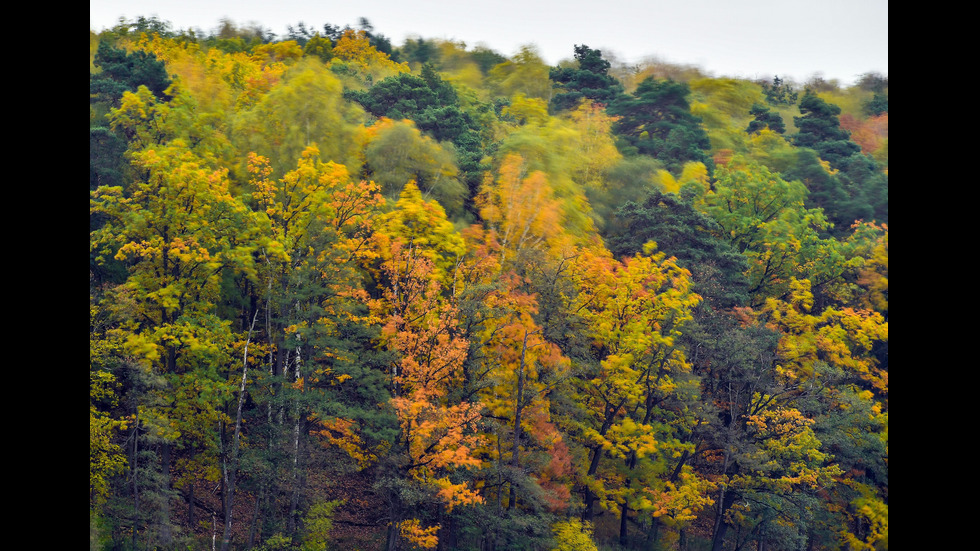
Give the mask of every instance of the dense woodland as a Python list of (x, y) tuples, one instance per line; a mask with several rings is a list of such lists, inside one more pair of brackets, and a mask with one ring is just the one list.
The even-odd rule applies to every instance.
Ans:
[(887, 77), (872, 72), (848, 88), (816, 76), (806, 83), (713, 77), (695, 68), (653, 61), (627, 66), (584, 44), (569, 45), (568, 59), (549, 67), (530, 45), (508, 56), (484, 47), (418, 37), (397, 46), (369, 24), (290, 27), (285, 37), (223, 21), (211, 32), (175, 30), (166, 22), (142, 17), (90, 35), (90, 549), (119, 549), (766, 550), (888, 549), (888, 218)]

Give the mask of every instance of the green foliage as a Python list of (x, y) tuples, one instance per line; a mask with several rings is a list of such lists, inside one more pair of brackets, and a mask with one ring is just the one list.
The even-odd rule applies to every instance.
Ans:
[(721, 236), (720, 227), (716, 221), (696, 210), (690, 190), (680, 195), (653, 190), (642, 203), (627, 202), (618, 210), (615, 223), (607, 233), (607, 243), (610, 251), (619, 256), (630, 256), (642, 252), (647, 243), (656, 242), (657, 249), (677, 258), (679, 265), (692, 271), (696, 291), (716, 307), (725, 309), (743, 304), (747, 297), (748, 282), (743, 276), (748, 266), (745, 257), (733, 250)]
[(171, 82), (164, 65), (154, 54), (141, 51), (127, 52), (126, 50), (114, 47), (108, 40), (100, 40), (93, 63), (100, 71), (90, 76), (90, 101), (107, 103), (117, 107), (124, 91), (135, 92), (140, 85), (145, 86), (156, 97), (166, 101), (171, 97), (165, 93)]
[(755, 117), (749, 125), (745, 132), (751, 133), (755, 133), (764, 128), (767, 128), (774, 132), (781, 134), (785, 132), (786, 128), (781, 116), (777, 113), (772, 112), (764, 106), (759, 104), (754, 104), (749, 113)]
[(600, 50), (594, 50), (585, 45), (575, 45), (575, 58), (578, 63), (578, 68), (564, 68), (556, 67), (551, 69), (549, 75), (550, 79), (555, 82), (558, 90), (551, 99), (551, 107), (553, 111), (562, 111), (574, 108), (585, 98), (606, 105), (624, 93), (624, 89), (622, 85), (616, 78), (609, 74), (610, 63), (602, 58)]
[(378, 130), (376, 137), (370, 141), (364, 151), (366, 172), (369, 178), (381, 185), (384, 193), (395, 199), (408, 182), (413, 182), (428, 195), (437, 200), (453, 218), (461, 217), (469, 190), (459, 179), (459, 173), (455, 161), (455, 151), (441, 145), (428, 136), (422, 135), (410, 120), (389, 123)]
[(455, 148), (457, 164), (472, 196), (480, 180), (484, 148), (478, 128), (470, 114), (461, 107), (458, 94), (451, 84), (443, 80), (430, 64), (424, 64), (419, 76), (405, 73), (385, 79), (366, 91), (346, 91), (345, 97), (359, 103), (371, 114), (396, 120), (407, 119), (414, 121), (418, 129), (440, 142), (451, 142)]
[(777, 76), (774, 76), (772, 84), (763, 81), (762, 88), (768, 103), (773, 105), (788, 104), (796, 104), (798, 97), (798, 91), (794, 90), (792, 86), (781, 79)]
[(700, 119), (692, 115), (688, 100), (689, 88), (686, 84), (668, 80), (659, 80), (651, 77), (643, 81), (632, 94), (618, 98), (608, 106), (608, 113), (620, 118), (613, 126), (614, 133), (621, 137), (640, 154), (651, 156), (659, 160), (672, 172), (679, 172), (684, 163), (691, 161), (701, 162), (710, 167), (714, 165), (707, 153), (711, 146), (708, 136), (702, 127)]
[(888, 98), (887, 94), (875, 93), (872, 99), (863, 105), (865, 114), (869, 116), (876, 116), (888, 112)]
[[(396, 51), (363, 19), (359, 29), (299, 25), (280, 42), (259, 27), (241, 28), (226, 20), (209, 36), (172, 31), (167, 23), (141, 18), (90, 38), (90, 537), (92, 548), (191, 548), (218, 547), (268, 549), (382, 548), (459, 549), (565, 549), (694, 547), (713, 539), (714, 548), (888, 548), (887, 173), (876, 159), (886, 158), (887, 77), (867, 74), (856, 87), (804, 94), (797, 110), (792, 87), (702, 75), (657, 63), (632, 72), (577, 44), (575, 60), (550, 69), (531, 46), (510, 57), (457, 42), (414, 38)], [(653, 73), (627, 95), (622, 88)]]
[(849, 139), (850, 133), (840, 128), (840, 121), (838, 116), (842, 110), (837, 106), (827, 103), (818, 96), (808, 91), (800, 101), (799, 106), (801, 117), (794, 117), (794, 121), (799, 133), (793, 139), (796, 146), (810, 148), (816, 150), (822, 159), (829, 162), (833, 168), (841, 168), (845, 159), (859, 152), (861, 147)]

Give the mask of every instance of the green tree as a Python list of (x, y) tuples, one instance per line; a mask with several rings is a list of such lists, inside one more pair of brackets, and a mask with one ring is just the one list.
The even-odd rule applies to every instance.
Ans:
[(785, 133), (785, 125), (780, 115), (771, 111), (766, 107), (760, 104), (754, 104), (749, 113), (755, 117), (750, 123), (746, 131), (751, 134), (759, 131), (764, 128), (768, 128), (773, 131), (781, 134)]
[(839, 169), (844, 163), (845, 159), (859, 152), (861, 147), (849, 139), (850, 133), (840, 127), (839, 116), (841, 112), (840, 107), (826, 102), (817, 95), (808, 91), (800, 101), (799, 106), (801, 117), (794, 117), (794, 122), (799, 132), (792, 138), (795, 146), (815, 149), (822, 159), (829, 162), (832, 167)]
[(607, 111), (620, 119), (613, 125), (613, 131), (638, 153), (651, 156), (661, 161), (672, 172), (679, 172), (684, 163), (690, 161), (702, 162), (710, 168), (714, 163), (707, 153), (711, 145), (699, 118), (692, 114), (687, 98), (690, 90), (686, 84), (669, 80), (660, 80), (650, 77), (643, 81), (632, 94), (618, 98), (608, 106)]
[(792, 277), (811, 279), (819, 287), (829, 292), (836, 286), (844, 283), (842, 277), (848, 262), (840, 243), (821, 234), (829, 226), (821, 210), (805, 208), (807, 190), (800, 181), (789, 182), (760, 165), (735, 158), (725, 167), (719, 167), (713, 187), (695, 204), (719, 224), (721, 230), (718, 235), (748, 259), (749, 305), (760, 306), (767, 297), (785, 295)]
[(140, 85), (145, 86), (156, 97), (165, 101), (169, 98), (166, 91), (171, 82), (164, 65), (154, 54), (137, 50), (130, 52), (113, 46), (109, 40), (102, 39), (99, 44), (93, 63), (100, 70), (90, 76), (90, 101), (106, 103), (116, 107), (124, 91), (135, 92)]
[(364, 169), (366, 176), (380, 185), (384, 194), (395, 199), (407, 183), (413, 182), (429, 196), (437, 200), (452, 218), (461, 218), (464, 214), (464, 206), (468, 196), (468, 188), (460, 180), (459, 170), (456, 165), (454, 151), (442, 145), (427, 135), (423, 135), (411, 120), (394, 121), (383, 117), (372, 127), (367, 130), (369, 135), (364, 150), (365, 165)]
[(320, 33), (314, 33), (304, 45), (303, 50), (304, 55), (309, 56), (314, 56), (326, 63), (333, 57), (332, 48), (333, 44), (329, 38), (320, 36)]
[(365, 91), (347, 90), (344, 96), (360, 104), (371, 114), (396, 120), (407, 119), (414, 121), (420, 130), (440, 142), (451, 142), (456, 150), (456, 162), (470, 191), (470, 197), (474, 195), (485, 167), (480, 163), (485, 151), (478, 127), (468, 112), (462, 108), (457, 92), (450, 83), (443, 80), (430, 64), (424, 64), (419, 76), (403, 73), (386, 79)]
[[(243, 336), (217, 315), (216, 304), (221, 300), (221, 279), (226, 272), (254, 275), (252, 254), (256, 246), (255, 225), (247, 208), (230, 194), (225, 170), (213, 168), (191, 152), (181, 140), (133, 153), (133, 162), (144, 177), (125, 195), (120, 187), (101, 187), (92, 192), (91, 211), (104, 215), (105, 223), (91, 234), (90, 246), (98, 262), (110, 256), (126, 264), (128, 278), (105, 295), (105, 308), (114, 312), (112, 337), (131, 372), (126, 401), (133, 419), (129, 453), (132, 504), (136, 511), (131, 534), (168, 546), (173, 536), (170, 501), (175, 488), (201, 464), (218, 465), (224, 442), (224, 428), (229, 420), (226, 410), (235, 389), (234, 374), (237, 370), (235, 346)], [(217, 483), (216, 469), (204, 476)]]
[(773, 105), (787, 105), (796, 104), (798, 97), (798, 93), (790, 84), (786, 83), (776, 75), (771, 84), (764, 82), (761, 85), (767, 102)]
[(558, 90), (551, 99), (551, 107), (554, 112), (576, 108), (584, 97), (600, 104), (608, 104), (623, 94), (624, 89), (621, 83), (609, 73), (610, 63), (601, 57), (601, 51), (592, 49), (585, 45), (576, 45), (574, 57), (578, 63), (578, 68), (562, 67), (550, 68), (549, 78), (556, 83)]
[(357, 126), (364, 114), (359, 107), (344, 101), (342, 82), (317, 59), (306, 58), (298, 61), (283, 75), (283, 79), (259, 99), (253, 107), (240, 112), (233, 123), (231, 134), (233, 141), (243, 157), (249, 152), (254, 152), (269, 159), (277, 174), (282, 175), (290, 170), (307, 146), (313, 143), (319, 144), (320, 156), (337, 163), (355, 167)]
[(730, 244), (722, 238), (719, 223), (695, 209), (692, 194), (685, 192), (680, 195), (653, 190), (642, 203), (626, 202), (616, 214), (615, 222), (607, 233), (608, 248), (618, 257), (629, 256), (642, 252), (647, 243), (654, 242), (658, 249), (676, 258), (678, 265), (691, 271), (695, 290), (716, 308), (725, 309), (744, 304), (747, 299), (748, 282), (745, 277), (747, 262), (744, 256), (731, 248)]

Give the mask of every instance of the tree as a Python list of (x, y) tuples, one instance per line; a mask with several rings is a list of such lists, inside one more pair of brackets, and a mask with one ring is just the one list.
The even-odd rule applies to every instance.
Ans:
[[(124, 195), (121, 189), (101, 187), (92, 192), (91, 211), (104, 214), (107, 222), (91, 234), (91, 248), (99, 253), (96, 262), (110, 255), (128, 265), (128, 278), (109, 295), (116, 301), (126, 300), (132, 309), (117, 321), (124, 335), (120, 352), (133, 359), (128, 361), (148, 386), (132, 388), (133, 437), (129, 464), (133, 477), (133, 506), (150, 505), (141, 490), (159, 492), (160, 499), (148, 523), (161, 526), (158, 538), (165, 545), (170, 539), (170, 470), (178, 448), (212, 463), (222, 454), (222, 426), (229, 420), (224, 411), (235, 388), (228, 375), (236, 368), (234, 347), (241, 335), (234, 332), (230, 323), (216, 316), (222, 276), (226, 271), (255, 275), (252, 254), (258, 244), (249, 210), (230, 194), (225, 170), (216, 170), (189, 151), (180, 139), (165, 145), (132, 153), (135, 166), (147, 176)], [(138, 446), (155, 447), (160, 459), (149, 462)], [(160, 480), (148, 487), (137, 484), (136, 473), (143, 473), (141, 481)], [(136, 517), (133, 538), (144, 527)]]
[[(385, 263), (384, 309), (387, 320), (382, 332), (385, 345), (398, 354), (398, 360), (391, 364), (392, 405), (401, 428), (397, 443), (400, 457), (398, 469), (402, 476), (435, 492), (435, 497), (448, 512), (457, 506), (483, 502), (480, 493), (465, 483), (454, 483), (451, 477), (454, 470), (478, 467), (480, 463), (474, 452), (483, 447), (482, 438), (476, 429), (482, 415), (480, 403), (452, 400), (449, 391), (460, 380), (469, 342), (457, 335), (457, 313), (453, 306), (442, 299), (439, 279), (430, 278), (433, 262), (419, 253), (419, 249), (400, 240), (393, 242), (392, 258)], [(402, 515), (411, 514), (400, 506), (407, 496), (395, 495), (390, 518), (389, 549), (393, 548), (399, 534), (419, 544), (420, 526), (418, 517), (406, 519)], [(424, 548), (434, 547), (436, 540), (433, 532), (425, 532)]]
[(660, 80), (650, 77), (643, 81), (633, 93), (611, 102), (607, 109), (610, 114), (620, 118), (613, 126), (614, 132), (639, 153), (657, 158), (672, 172), (678, 172), (685, 161), (700, 161), (710, 168), (714, 164), (705, 152), (711, 147), (708, 137), (701, 125), (701, 121), (691, 113), (687, 97), (689, 90), (688, 85), (670, 80)]
[(444, 147), (427, 135), (423, 135), (411, 120), (394, 121), (383, 117), (365, 133), (364, 166), (365, 175), (382, 186), (383, 192), (391, 196), (401, 192), (406, 183), (413, 182), (428, 196), (438, 201), (454, 219), (462, 217), (469, 190), (460, 180), (459, 170), (456, 165), (454, 151)]
[(505, 256), (513, 256), (526, 249), (558, 249), (565, 245), (565, 236), (562, 230), (560, 204), (555, 197), (544, 173), (536, 170), (524, 178), (525, 160), (518, 155), (508, 155), (500, 168), (497, 182), (486, 182), (477, 203), (480, 207), (480, 214), (499, 239)]
[(473, 197), (484, 168), (481, 162), (484, 151), (479, 131), (471, 116), (461, 108), (458, 94), (450, 83), (442, 80), (431, 65), (424, 64), (420, 76), (404, 73), (385, 79), (366, 91), (347, 90), (345, 97), (360, 104), (371, 114), (396, 120), (409, 119), (414, 121), (419, 130), (440, 142), (451, 142), (456, 150), (456, 162)]
[(326, 63), (333, 57), (333, 44), (329, 38), (323, 37), (318, 33), (314, 33), (303, 46), (303, 54), (306, 56), (314, 56)]
[(850, 133), (840, 128), (839, 117), (841, 110), (838, 106), (827, 103), (815, 94), (809, 92), (804, 95), (799, 104), (799, 109), (802, 116), (793, 118), (799, 133), (793, 139), (794, 144), (799, 147), (806, 147), (816, 150), (822, 159), (830, 163), (833, 168), (840, 169), (846, 159), (860, 150), (859, 146), (849, 139)]
[(269, 159), (277, 174), (285, 174), (296, 161), (307, 146), (313, 143), (319, 144), (320, 156), (340, 164), (354, 165), (358, 128), (355, 122), (360, 120), (359, 108), (344, 101), (342, 82), (317, 60), (306, 58), (298, 61), (283, 76), (283, 80), (261, 97), (254, 106), (241, 112), (233, 125), (232, 136), (239, 151), (254, 152)]
[[(377, 334), (370, 329), (379, 322), (369, 313), (367, 292), (363, 288), (361, 267), (376, 258), (370, 246), (382, 199), (377, 185), (352, 178), (345, 166), (322, 159), (316, 145), (307, 147), (293, 169), (276, 180), (268, 159), (252, 153), (247, 160), (252, 198), (260, 217), (266, 245), (262, 248), (258, 282), (243, 289), (245, 307), (252, 317), (264, 314), (261, 327), (266, 347), (261, 356), (264, 369), (256, 374), (250, 398), (258, 407), (252, 420), (258, 427), (251, 436), (279, 454), (252, 452), (248, 459), (261, 467), (256, 476), (245, 478), (257, 491), (259, 500), (286, 493), (288, 534), (299, 534), (300, 498), (306, 488), (304, 449), (314, 443), (340, 449), (361, 469), (377, 459), (373, 448), (393, 439), (393, 420), (376, 406), (390, 398), (379, 364), (385, 359), (367, 350)], [(343, 383), (357, 377), (357, 389)]]
[(555, 67), (550, 69), (549, 77), (561, 91), (555, 93), (551, 99), (551, 108), (556, 112), (576, 108), (584, 98), (603, 105), (608, 104), (623, 94), (624, 88), (615, 77), (609, 74), (610, 63), (601, 57), (601, 51), (592, 49), (585, 45), (575, 45), (575, 59), (578, 63), (578, 68), (569, 68)]
[(653, 190), (642, 203), (628, 202), (621, 207), (607, 236), (609, 250), (618, 257), (628, 257), (642, 252), (647, 243), (654, 242), (658, 249), (676, 258), (678, 265), (691, 271), (695, 290), (718, 310), (743, 305), (747, 297), (748, 284), (744, 274), (747, 268), (746, 258), (733, 249), (723, 238), (718, 223), (695, 208), (692, 196), (686, 192), (681, 195)]
[(838, 242), (831, 238), (822, 237), (819, 232), (827, 228), (828, 224), (821, 210), (804, 208), (807, 191), (800, 181), (787, 182), (761, 165), (736, 158), (725, 167), (718, 167), (713, 189), (706, 192), (700, 200), (699, 207), (720, 225), (718, 237), (727, 241), (734, 250), (746, 256), (749, 263), (746, 275), (749, 281), (750, 305), (760, 306), (768, 296), (785, 296), (791, 277), (809, 278), (819, 286), (829, 288), (842, 283), (841, 277), (847, 261)]
[(101, 71), (90, 76), (90, 101), (95, 102), (104, 102), (116, 107), (124, 91), (135, 92), (138, 87), (143, 85), (157, 98), (166, 101), (170, 97), (165, 93), (171, 82), (164, 65), (154, 54), (137, 50), (130, 53), (123, 49), (116, 48), (107, 40), (101, 40), (93, 63)]
[(768, 103), (774, 105), (780, 105), (785, 104), (789, 105), (797, 103), (798, 93), (790, 84), (786, 83), (776, 75), (771, 84), (764, 82), (761, 84)]
[[(689, 274), (662, 253), (634, 256), (617, 262), (605, 255), (585, 252), (575, 259), (576, 285), (579, 292), (574, 306), (589, 328), (598, 365), (596, 371), (582, 376), (576, 389), (583, 412), (575, 427), (589, 453), (588, 469), (579, 475), (585, 504), (584, 520), (590, 520), (597, 502), (607, 509), (619, 508), (621, 521), (620, 544), (627, 544), (627, 517), (630, 510), (651, 514), (672, 494), (667, 485), (674, 470), (681, 471), (684, 460), (673, 461), (694, 451), (687, 439), (688, 433), (697, 421), (697, 413), (686, 405), (696, 397), (697, 382), (689, 377), (690, 367), (676, 341), (685, 322), (690, 319), (690, 311), (701, 299), (690, 291)], [(605, 469), (600, 469), (604, 456), (615, 462)]]
[(759, 104), (754, 104), (749, 113), (755, 117), (753, 118), (745, 132), (751, 133), (755, 133), (764, 128), (768, 128), (770, 130), (781, 134), (785, 133), (785, 125), (781, 117), (778, 113), (774, 113), (764, 106)]
[(333, 58), (331, 62), (331, 68), (338, 70), (350, 69), (362, 79), (368, 85), (381, 80), (400, 73), (407, 73), (410, 69), (406, 63), (398, 63), (391, 59), (390, 54), (380, 50), (375, 45), (381, 46), (390, 52), (390, 45), (385, 41), (372, 40), (365, 30), (356, 31), (346, 27), (339, 38), (334, 39), (333, 50)]
[(519, 92), (526, 96), (551, 101), (553, 84), (549, 78), (549, 69), (542, 59), (534, 46), (526, 45), (520, 47), (518, 52), (509, 59), (492, 67), (489, 72), (488, 77), (490, 87), (497, 96), (510, 97)]

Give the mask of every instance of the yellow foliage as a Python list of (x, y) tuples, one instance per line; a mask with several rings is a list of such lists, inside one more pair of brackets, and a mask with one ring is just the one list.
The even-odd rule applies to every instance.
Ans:
[(409, 519), (399, 523), (399, 532), (401, 536), (416, 546), (425, 549), (432, 549), (438, 546), (438, 538), (436, 534), (441, 526), (436, 525), (426, 528), (422, 528), (419, 519)]
[(359, 72), (371, 76), (374, 81), (378, 81), (386, 77), (401, 73), (410, 73), (410, 68), (407, 63), (396, 63), (385, 53), (378, 50), (372, 45), (365, 31), (358, 31), (347, 29), (333, 47), (332, 52), (334, 56), (330, 63), (334, 65), (344, 62), (352, 66)]

